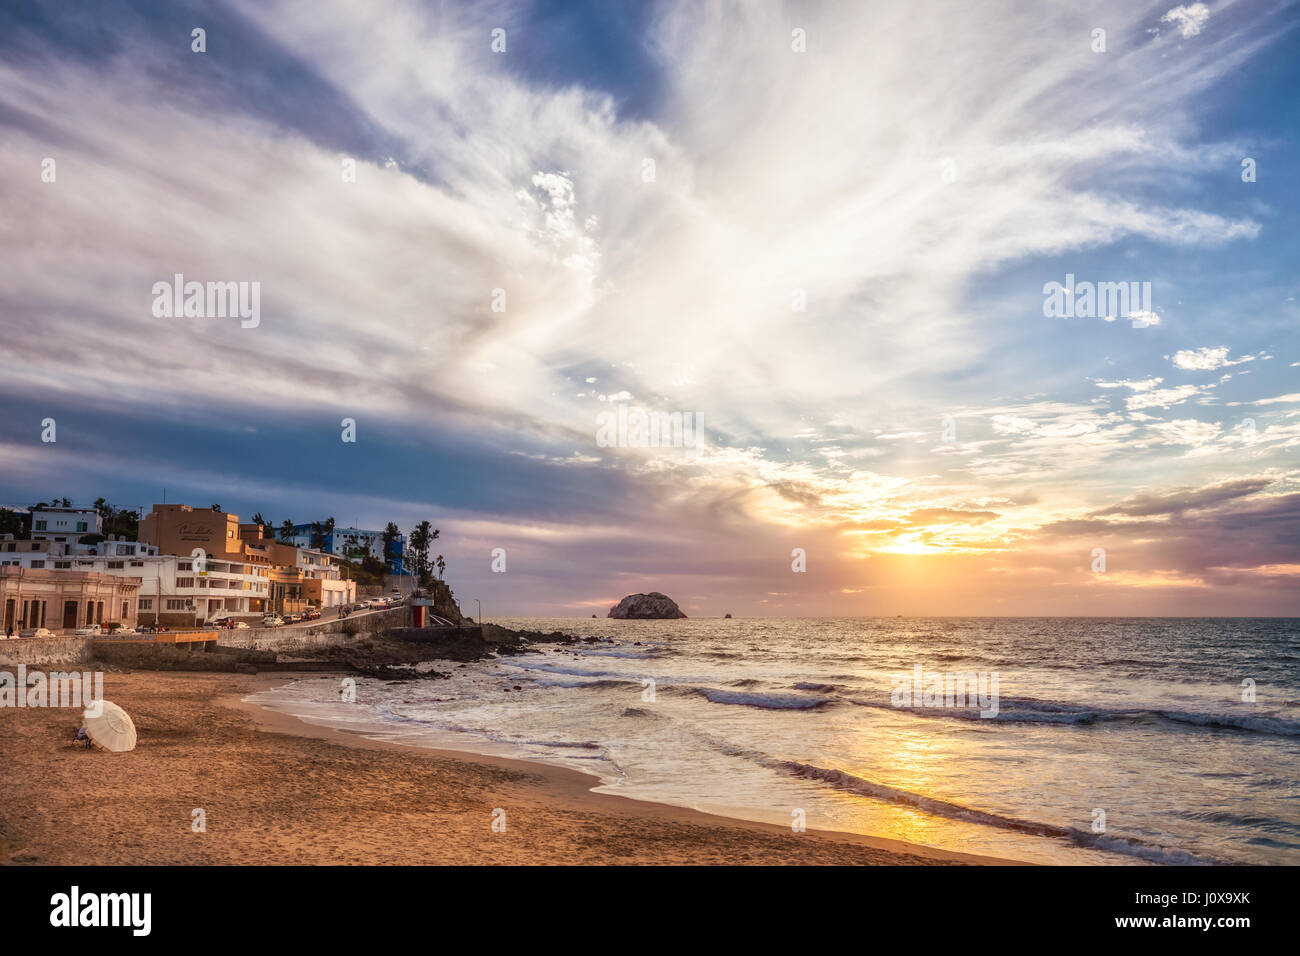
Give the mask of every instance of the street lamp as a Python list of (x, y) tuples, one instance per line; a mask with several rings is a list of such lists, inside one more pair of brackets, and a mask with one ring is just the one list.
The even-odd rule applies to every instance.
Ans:
[(475, 600), (477, 608), (478, 617), (477, 615), (477, 622), (481, 627), (483, 623), (482, 617), (481, 602), (476, 597)]

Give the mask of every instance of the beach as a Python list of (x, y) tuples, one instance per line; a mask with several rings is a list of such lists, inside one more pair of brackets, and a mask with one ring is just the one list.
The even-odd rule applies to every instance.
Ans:
[[(1296, 622), (1283, 620), (972, 618), (589, 620), (500, 619), (501, 626), (529, 633), (568, 632), (574, 641), (538, 643), (450, 666), (433, 662), (442, 679), (392, 680), (401, 670), (358, 675), (355, 702), (340, 701), (338, 677), (308, 678), (254, 695), (257, 704), (310, 722), (401, 744), (475, 752), (556, 766), (599, 777), (597, 792), (785, 827), (800, 814), (809, 829), (885, 837), (961, 853), (1052, 865), (1294, 864), (1300, 849), (1300, 822), (1294, 804), (1299, 728), (1291, 689), (1297, 685)], [(1257, 690), (1244, 698), (1239, 675), (1251, 673)]]
[(105, 696), (130, 712), (140, 736), (135, 751), (117, 755), (75, 747), (71, 741), (81, 715), (68, 709), (0, 709), (4, 759), (0, 767), (0, 865), (501, 864), (800, 864), (879, 865), (994, 864), (1010, 861), (936, 850), (895, 840), (745, 821), (591, 791), (598, 779), (575, 770), (531, 762), (373, 741), (344, 730), (317, 726), (246, 703), (242, 698), (290, 683), (285, 675), (129, 672), (105, 674)]

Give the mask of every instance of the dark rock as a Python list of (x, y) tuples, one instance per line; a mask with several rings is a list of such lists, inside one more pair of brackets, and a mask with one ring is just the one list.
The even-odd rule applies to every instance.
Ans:
[(673, 600), (659, 592), (629, 594), (608, 612), (608, 617), (618, 619), (679, 619), (687, 617), (679, 608)]

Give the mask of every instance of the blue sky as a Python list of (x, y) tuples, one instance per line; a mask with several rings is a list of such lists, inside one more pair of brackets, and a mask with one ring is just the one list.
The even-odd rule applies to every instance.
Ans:
[[(1021, 5), (925, 3), (832, 4), (382, 3), (8, 4), (0, 14), (0, 241), (3, 245), (0, 501), (20, 505), (55, 494), (143, 507), (162, 498), (272, 518), (441, 527), (452, 587), (499, 613), (600, 614), (626, 592), (661, 589), (694, 614), (1294, 614), (1300, 611), (1300, 399), (1296, 293), (1300, 19), (1295, 3)], [(1139, 327), (1125, 317), (1044, 318), (1043, 286), (1069, 274), (1092, 282), (1151, 282), (1157, 324)], [(260, 282), (261, 322), (154, 316), (151, 286), (178, 273), (191, 280)], [(619, 406), (703, 414), (709, 443), (701, 452), (600, 446), (595, 417)], [(488, 570), (495, 547), (507, 549), (507, 573)], [(342, 418), (357, 420), (357, 443), (340, 441)], [(57, 443), (40, 441), (43, 419), (57, 420)], [(206, 52), (191, 50), (192, 28), (206, 29)], [(792, 572), (792, 549), (807, 553), (808, 571)]]

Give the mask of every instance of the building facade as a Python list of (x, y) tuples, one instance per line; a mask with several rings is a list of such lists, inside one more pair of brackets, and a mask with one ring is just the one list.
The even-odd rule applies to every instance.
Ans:
[(51, 540), (61, 543), (75, 543), (82, 536), (102, 533), (102, 517), (93, 509), (67, 507), (45, 506), (31, 510), (32, 531), (31, 536), (33, 540)]
[(58, 633), (70, 634), (79, 628), (98, 623), (107, 630), (110, 623), (116, 623), (125, 628), (135, 628), (138, 618), (138, 598), (141, 581), (139, 577), (84, 571), (52, 570), (6, 565), (0, 567), (0, 610), (5, 634), (43, 627)]
[(198, 627), (220, 616), (259, 622), (267, 606), (270, 568), (265, 561), (200, 560), (189, 556), (158, 554), (155, 546), (137, 542), (107, 540), (95, 546), (76, 546), (52, 542), (16, 541), (0, 540), (0, 567), (19, 567), (27, 570), (82, 574), (89, 573), (131, 578), (138, 581), (138, 618), (141, 624), (181, 628)]
[(391, 554), (384, 555), (384, 532), (350, 527), (336, 527), (330, 532), (321, 534), (318, 548), (315, 526), (311, 523), (294, 525), (292, 536), (287, 543), (306, 548), (313, 548), (352, 560), (367, 556), (387, 563), (393, 573), (402, 574), (405, 539), (400, 533), (393, 541)]
[[(43, 508), (32, 512), (42, 531), (28, 539), (0, 538), (0, 569), (23, 583), (23, 598), (14, 592), (11, 611), (16, 630), (44, 626), (56, 631), (109, 621), (176, 628), (202, 627), (225, 617), (257, 624), (266, 613), (299, 612), (309, 607), (329, 608), (347, 605), (356, 601), (356, 585), (331, 553), (290, 545), (265, 536), (260, 525), (240, 525), (237, 515), (182, 505), (158, 505), (140, 521), (140, 542), (110, 537), (95, 544), (81, 544), (79, 538), (100, 532), (102, 524), (96, 512), (73, 508)], [(113, 579), (132, 582), (129, 599), (111, 595)], [(65, 619), (77, 622), (65, 628)]]
[(208, 509), (197, 509), (181, 504), (154, 504), (151, 512), (141, 519), (138, 536), (141, 541), (156, 545), (160, 553), (191, 556), (197, 548), (214, 557), (238, 559), (244, 556), (237, 515)]
[(347, 579), (335, 556), (325, 552), (288, 544), (264, 535), (264, 530), (256, 524), (240, 524), (240, 535), (249, 554), (261, 554), (271, 567), (271, 598), (270, 609), (276, 613), (296, 613), (310, 606), (325, 608), (342, 606), (356, 602), (355, 582)]

